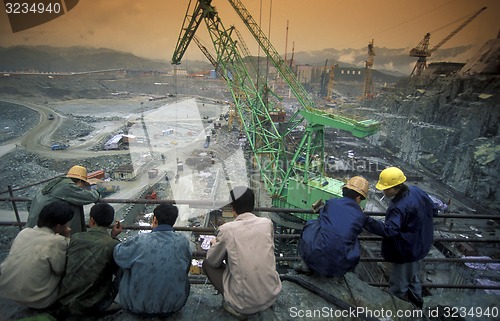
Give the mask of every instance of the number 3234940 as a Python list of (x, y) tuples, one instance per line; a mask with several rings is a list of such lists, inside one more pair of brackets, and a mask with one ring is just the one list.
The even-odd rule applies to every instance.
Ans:
[(473, 317), (482, 318), (480, 317), (497, 318), (499, 315), (499, 311), (498, 307), (451, 307), (443, 307), (443, 316), (447, 318), (463, 317), (470, 317), (475, 318)]
[(48, 2), (50, 3), (34, 2), (29, 3), (27, 2), (6, 2), (5, 5), (5, 9), (7, 14), (56, 14), (61, 13), (62, 10), (60, 2)]

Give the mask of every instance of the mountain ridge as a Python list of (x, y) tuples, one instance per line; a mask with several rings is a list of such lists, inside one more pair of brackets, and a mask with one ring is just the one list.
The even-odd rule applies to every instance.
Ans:
[[(100, 48), (80, 46), (67, 47), (37, 46), (24, 45), (22, 46), (0, 47), (0, 70), (5, 72), (12, 71), (68, 72), (76, 72), (94, 70), (123, 68), (128, 69), (166, 71), (173, 69), (168, 59), (162, 60), (140, 57), (130, 53), (107, 48)], [(367, 52), (366, 48), (354, 49), (344, 49), (327, 48), (322, 50), (294, 52), (294, 61), (300, 65), (323, 66), (328, 59), (329, 65), (336, 63), (341, 67), (364, 68)], [(405, 76), (409, 74), (416, 60), (414, 57), (409, 57), (409, 48), (399, 48), (395, 49), (382, 47), (375, 47), (374, 70), (394, 76)], [(473, 46), (462, 46), (436, 51), (432, 57), (432, 61), (465, 62), (463, 57), (468, 56)], [(188, 72), (195, 72), (212, 68), (209, 62), (197, 60), (187, 60), (184, 65)]]

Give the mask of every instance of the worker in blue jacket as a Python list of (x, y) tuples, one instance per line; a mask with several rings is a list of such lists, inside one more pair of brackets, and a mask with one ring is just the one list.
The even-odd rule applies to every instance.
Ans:
[(318, 219), (308, 221), (304, 227), (299, 244), (299, 252), (303, 261), (294, 268), (299, 272), (308, 274), (313, 272), (318, 275), (328, 277), (341, 276), (350, 271), (354, 270), (360, 259), (360, 247), (358, 236), (362, 232), (366, 217), (359, 204), (367, 197), (369, 182), (361, 176), (354, 176), (342, 188), (343, 197), (329, 199), (320, 211)]
[(173, 226), (178, 216), (178, 208), (170, 204), (160, 204), (153, 211), (152, 233), (141, 233), (115, 246), (113, 256), (116, 263), (124, 271), (119, 287), (119, 301), (123, 308), (143, 317), (166, 317), (178, 311), (186, 304), (190, 291), (190, 285), (188, 276), (191, 263), (191, 252), (189, 241), (185, 236), (174, 231)]
[(433, 242), (433, 216), (437, 216), (437, 207), (427, 194), (418, 187), (405, 185), (406, 177), (398, 167), (390, 167), (383, 170), (380, 174), (376, 188), (383, 191), (385, 196), (392, 199), (391, 203), (386, 212), (385, 221), (377, 220), (369, 217), (365, 227), (369, 232), (383, 237), (381, 249), (384, 259), (391, 262), (393, 266), (389, 281), (391, 293), (416, 305), (421, 308), (423, 304), (421, 282), (419, 277), (422, 259), (428, 254)]

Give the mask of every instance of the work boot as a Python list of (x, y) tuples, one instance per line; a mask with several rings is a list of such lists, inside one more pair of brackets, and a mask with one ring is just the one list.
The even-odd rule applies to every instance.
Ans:
[(301, 261), (294, 266), (294, 270), (299, 273), (307, 275), (311, 275), (312, 273), (312, 271), (302, 259)]

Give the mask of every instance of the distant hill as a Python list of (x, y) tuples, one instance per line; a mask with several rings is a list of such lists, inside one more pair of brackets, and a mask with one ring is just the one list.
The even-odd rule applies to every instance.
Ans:
[(167, 71), (171, 69), (170, 64), (166, 62), (141, 58), (129, 53), (103, 48), (73, 47), (27, 46), (17, 46), (13, 47), (0, 47), (0, 71), (29, 71), (31, 70), (43, 72), (73, 72), (121, 68), (130, 69)]
[[(24, 46), (16, 46), (14, 47), (0, 47), (0, 71), (29, 71), (52, 72), (73, 72), (120, 68), (132, 70), (146, 70), (167, 71), (172, 69), (169, 60), (153, 60), (136, 56), (130, 53), (104, 48), (76, 47)], [(348, 67), (363, 68), (367, 55), (367, 48), (338, 50), (331, 47), (320, 51), (300, 52), (294, 53), (294, 61), (299, 64), (308, 64), (314, 66), (322, 66), (328, 58), (329, 64), (335, 63), (342, 67)], [(410, 74), (416, 59), (408, 56), (409, 48), (397, 49), (381, 48), (375, 47), (374, 70), (391, 76), (400, 77)], [(465, 62), (462, 57), (468, 56), (472, 46), (463, 46), (447, 49), (441, 49), (433, 54), (431, 61)], [(191, 73), (213, 68), (208, 61), (186, 61), (181, 65)]]

